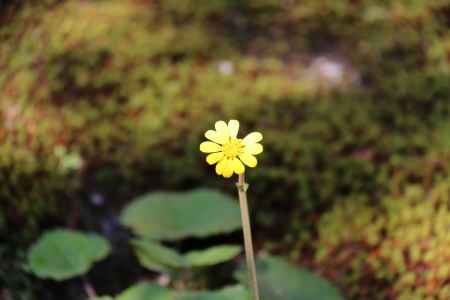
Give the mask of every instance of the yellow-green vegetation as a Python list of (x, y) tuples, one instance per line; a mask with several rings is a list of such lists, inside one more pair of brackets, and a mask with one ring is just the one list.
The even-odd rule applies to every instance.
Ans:
[[(349, 218), (340, 219), (345, 206), (356, 212), (350, 215), (361, 229), (387, 226), (378, 222), (378, 209), (388, 211), (398, 205), (404, 213), (417, 205), (419, 225), (430, 221), (426, 201), (412, 205), (405, 187), (419, 182), (426, 196), (440, 188), (436, 183), (439, 178), (448, 178), (450, 142), (450, 63), (450, 18), (448, 0), (353, 1), (197, 0), (167, 0), (53, 1), (25, 1), (14, 14), (5, 16), (0, 29), (0, 236), (20, 229), (22, 234), (50, 224), (71, 223), (71, 214), (60, 214), (86, 204), (89, 193), (99, 192), (116, 204), (150, 189), (183, 189), (198, 186), (231, 186), (214, 178), (198, 152), (198, 145), (203, 139), (203, 131), (219, 119), (239, 119), (245, 131), (256, 128), (264, 133), (265, 145), (259, 168), (249, 174), (253, 199), (258, 199), (254, 218), (263, 237), (284, 235), (288, 244), (305, 244), (319, 246), (321, 261), (329, 254), (322, 248), (328, 220), (343, 227), (337, 236), (345, 235)], [(398, 262), (399, 252), (412, 251), (405, 237), (394, 250), (385, 252), (381, 246), (376, 261), (393, 263), (383, 274), (384, 265), (359, 268), (366, 261), (365, 250), (352, 257), (348, 280), (343, 283), (349, 295), (361, 295), (368, 289), (399, 295), (398, 288), (415, 284), (414, 293), (428, 292), (437, 281), (417, 279), (402, 271)], [(323, 57), (342, 63), (342, 74), (332, 78), (317, 71), (314, 62)], [(388, 233), (376, 236), (378, 245), (393, 246), (390, 235), (413, 224), (402, 223)], [(319, 224), (319, 241), (314, 241), (317, 219), (331, 209)], [(422, 264), (424, 277), (437, 261)], [(437, 241), (429, 248), (436, 253), (444, 243)], [(377, 288), (366, 278), (379, 278)], [(393, 281), (396, 287), (394, 292), (388, 287)]]
[[(428, 191), (419, 186), (409, 186), (399, 195), (386, 197), (376, 206), (368, 204), (351, 202), (338, 204), (331, 212), (324, 215), (319, 225), (318, 251), (316, 257), (317, 264), (325, 270), (330, 271), (329, 275), (342, 284), (352, 297), (350, 299), (430, 299), (448, 299), (450, 295), (450, 286), (448, 282), (450, 271), (447, 262), (450, 256), (448, 229), (450, 225), (449, 193), (450, 189), (449, 181), (445, 180)], [(384, 286), (390, 289), (379, 289)]]

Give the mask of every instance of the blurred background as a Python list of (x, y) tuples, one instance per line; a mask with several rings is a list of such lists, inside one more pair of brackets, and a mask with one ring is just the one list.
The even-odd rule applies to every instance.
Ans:
[[(256, 251), (262, 255), (278, 255), (295, 265), (327, 279), (348, 299), (450, 299), (450, 2), (444, 0), (84, 0), (0, 1), (0, 299), (83, 299), (80, 279), (57, 281), (37, 278), (27, 267), (27, 250), (44, 232), (60, 227), (86, 232), (96, 232), (111, 242), (112, 255), (94, 266), (87, 276), (100, 294), (115, 295), (143, 278), (155, 281), (162, 276), (140, 266), (126, 242), (131, 233), (120, 221), (121, 211), (136, 197), (156, 191), (188, 192), (196, 188), (210, 188), (235, 198), (234, 181), (217, 177), (197, 149), (205, 131), (218, 120), (239, 119), (242, 134), (257, 130), (263, 132), (265, 151), (259, 157), (259, 166), (247, 173)], [(242, 259), (242, 255), (217, 267), (221, 270), (196, 276), (188, 286), (193, 289), (218, 288), (232, 281), (229, 269)], [(242, 243), (240, 230), (207, 240), (187, 239), (170, 245), (180, 251), (221, 242)]]

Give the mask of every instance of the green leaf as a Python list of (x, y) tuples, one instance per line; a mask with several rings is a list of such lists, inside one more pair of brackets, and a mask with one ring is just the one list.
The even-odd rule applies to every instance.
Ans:
[(185, 266), (185, 261), (183, 257), (178, 253), (176, 251), (164, 246), (157, 242), (141, 239), (136, 239), (130, 242), (133, 246), (136, 254), (140, 263), (145, 267), (151, 270), (158, 271), (166, 272), (170, 270), (170, 268), (181, 268)]
[[(290, 265), (283, 259), (278, 257), (267, 257), (258, 260), (257, 267), (257, 273), (260, 291), (262, 299), (293, 300), (342, 300), (344, 299), (336, 287), (326, 280), (306, 270), (297, 268)], [(235, 273), (235, 277), (242, 283), (247, 283), (248, 280), (247, 271), (243, 266)]]
[(152, 193), (139, 197), (128, 206), (121, 215), (121, 219), (122, 223), (131, 228), (136, 234), (153, 239), (170, 240), (175, 240), (190, 237), (206, 237), (211, 235), (231, 232), (241, 227), (239, 206), (233, 199), (219, 192), (207, 189), (198, 189), (190, 192), (178, 193), (164, 192)]
[(250, 300), (250, 296), (247, 290), (241, 286), (235, 286), (231, 287), (228, 287), (221, 290), (215, 291), (191, 292), (182, 292), (176, 293), (173, 300)]
[(96, 234), (86, 234), (69, 230), (60, 229), (47, 232), (32, 246), (28, 253), (28, 264), (32, 272), (37, 276), (41, 278), (48, 278), (60, 281), (87, 273), (94, 263), (106, 257), (110, 251), (110, 247), (108, 241)]
[(145, 267), (151, 270), (164, 272), (168, 272), (173, 269), (195, 267), (210, 266), (227, 261), (238, 255), (241, 250), (241, 246), (227, 245), (216, 246), (203, 250), (189, 252), (183, 255), (174, 250), (154, 241), (143, 239), (134, 239), (131, 242), (140, 263)]
[(129, 288), (116, 297), (116, 300), (250, 300), (249, 294), (247, 290), (241, 286), (236, 286), (228, 287), (215, 291), (186, 291), (178, 292), (156, 285), (156, 284), (144, 282), (135, 285)]
[(110, 296), (97, 296), (99, 297), (89, 298), (89, 300), (113, 300), (115, 299)]
[(173, 300), (173, 292), (166, 288), (154, 284), (143, 282), (145, 283), (139, 283), (129, 288), (116, 297), (116, 300)]
[(204, 266), (210, 266), (224, 262), (230, 260), (236, 256), (240, 253), (242, 249), (240, 246), (228, 245), (218, 246), (212, 247), (208, 249), (199, 251), (193, 251), (184, 255), (188, 265), (197, 267)]

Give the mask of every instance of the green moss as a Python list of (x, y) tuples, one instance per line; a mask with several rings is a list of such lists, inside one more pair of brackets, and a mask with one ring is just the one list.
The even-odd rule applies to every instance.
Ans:
[[(3, 145), (1, 173), (7, 183), (2, 192), (10, 202), (6, 211), (17, 210), (33, 223), (54, 207), (69, 200), (68, 194), (83, 192), (80, 182), (93, 179), (98, 188), (116, 194), (117, 182), (126, 181), (122, 195), (144, 188), (147, 182), (163, 183), (175, 189), (211, 181), (210, 173), (197, 150), (203, 131), (218, 119), (239, 118), (245, 130), (259, 129), (264, 132), (266, 148), (260, 168), (251, 173), (254, 192), (263, 210), (281, 202), (308, 213), (321, 210), (337, 199), (350, 197), (375, 198), (393, 188), (388, 174), (406, 162), (409, 166), (423, 153), (432, 150), (436, 137), (435, 130), (449, 114), (448, 97), (448, 75), (431, 63), (426, 71), (371, 74), (374, 84), (370, 89), (359, 88), (331, 90), (316, 81), (306, 79), (307, 70), (300, 64), (293, 65), (295, 72), (277, 57), (256, 58), (239, 54), (240, 49), (231, 48), (233, 38), (225, 33), (219, 38), (212, 28), (221, 28), (240, 5), (245, 17), (256, 16), (253, 32), (258, 35), (260, 25), (270, 23), (284, 31), (286, 22), (306, 22), (304, 30), (327, 32), (324, 16), (331, 16), (343, 28), (364, 32), (375, 26), (380, 18), (389, 26), (395, 26), (398, 17), (414, 30), (409, 20), (422, 20), (433, 33), (438, 25), (413, 7), (380, 5), (326, 2), (320, 7), (308, 1), (287, 10), (272, 3), (243, 2), (239, 4), (218, 1), (204, 6), (202, 11), (193, 10), (191, 4), (176, 7), (170, 2), (155, 2), (151, 9), (143, 9), (146, 4), (132, 4), (125, 1), (105, 1), (81, 4), (69, 1), (35, 16), (27, 5), (14, 24), (3, 29), (3, 34), (17, 45), (13, 50), (10, 42), (0, 47), (0, 53), (9, 59), (1, 78), (0, 107), (5, 125), (0, 137)], [(382, 59), (383, 65), (392, 62), (403, 68), (405, 62), (383, 57), (383, 51), (392, 51), (398, 44), (382, 44), (382, 50), (372, 49), (372, 56)], [(332, 35), (344, 43), (353, 35), (338, 31)], [(438, 13), (440, 6), (430, 6), (419, 1), (417, 6)], [(351, 53), (353, 58), (364, 58), (368, 54), (358, 48)], [(390, 27), (379, 34), (385, 37), (389, 33), (408, 38)], [(215, 25), (207, 27), (213, 15), (216, 19)], [(74, 181), (68, 191), (66, 180), (70, 178)], [(288, 16), (285, 21), (277, 17), (282, 13)], [(229, 69), (220, 71), (224, 61)], [(362, 28), (354, 27), (355, 23), (365, 24)], [(307, 35), (295, 39), (309, 40)]]
[[(345, 286), (356, 288), (354, 290), (348, 289), (351, 299), (359, 299), (364, 296), (373, 299), (380, 299), (388, 295), (401, 299), (421, 298), (446, 299), (449, 288), (446, 279), (450, 271), (444, 262), (449, 258), (448, 231), (450, 212), (448, 205), (448, 198), (450, 187), (446, 179), (427, 192), (419, 186), (409, 186), (402, 195), (387, 197), (377, 206), (350, 202), (338, 205), (329, 213), (324, 216), (319, 225), (318, 250), (316, 260), (324, 269), (333, 267), (335, 279)], [(367, 277), (368, 275), (375, 282), (383, 283), (383, 285), (373, 285)], [(345, 267), (337, 270), (337, 265)]]

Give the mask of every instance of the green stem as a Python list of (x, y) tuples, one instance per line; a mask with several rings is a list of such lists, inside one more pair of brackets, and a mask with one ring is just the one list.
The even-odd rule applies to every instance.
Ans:
[(245, 181), (245, 174), (239, 174), (239, 178), (237, 184), (240, 205), (241, 211), (242, 224), (244, 239), (245, 252), (248, 270), (251, 284), (252, 292), (252, 300), (259, 300), (259, 293), (257, 279), (253, 246), (250, 219), (248, 210), (247, 197), (246, 190), (247, 192), (248, 185)]

